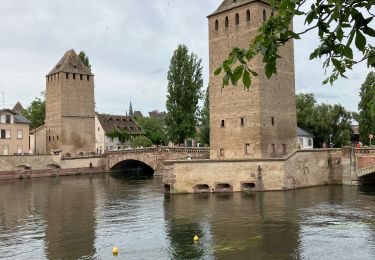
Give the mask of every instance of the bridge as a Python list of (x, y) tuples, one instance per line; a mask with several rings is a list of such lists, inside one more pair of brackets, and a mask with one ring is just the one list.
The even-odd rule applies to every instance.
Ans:
[(132, 149), (128, 149), (117, 151), (107, 152), (107, 165), (106, 170), (113, 170), (122, 169), (128, 167), (134, 167), (138, 166), (141, 167), (148, 168), (153, 171), (158, 172), (162, 172), (164, 167), (163, 164), (164, 161), (169, 160), (187, 159), (189, 156), (192, 160), (197, 159), (209, 159), (209, 148), (197, 148), (175, 147), (151, 147), (153, 148)]
[(106, 170), (140, 169), (141, 168), (151, 174), (163, 172), (163, 161), (167, 160), (186, 159), (190, 157), (193, 159), (204, 159), (209, 157), (209, 149), (205, 148), (166, 147), (151, 147), (153, 148), (132, 149), (109, 152), (103, 155), (87, 156), (81, 156), (65, 158), (60, 155), (39, 155), (17, 156), (0, 156), (0, 179), (43, 177), (51, 176), (74, 175), (84, 173), (102, 173)]
[(375, 147), (356, 148), (350, 147), (344, 147), (342, 150), (341, 160), (342, 176), (342, 183), (346, 185), (372, 184), (373, 186), (375, 183)]

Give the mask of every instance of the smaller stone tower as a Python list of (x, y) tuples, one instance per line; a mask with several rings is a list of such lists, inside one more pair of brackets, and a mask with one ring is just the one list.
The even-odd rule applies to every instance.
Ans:
[(95, 112), (94, 89), (94, 76), (81, 60), (74, 50), (69, 50), (46, 77), (46, 111), (47, 151), (55, 150), (59, 150), (64, 154), (69, 153), (73, 155), (80, 153), (80, 152), (87, 153), (95, 151)]

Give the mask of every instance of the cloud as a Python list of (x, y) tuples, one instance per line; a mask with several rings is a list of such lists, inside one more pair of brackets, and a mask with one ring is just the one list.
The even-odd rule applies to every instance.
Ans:
[[(87, 0), (76, 1), (70, 0), (35, 0), (31, 1), (17, 0), (0, 0), (0, 33), (2, 37), (0, 43), (0, 92), (5, 92), (6, 103), (10, 106), (20, 100), (23, 105), (28, 105), (45, 87), (45, 76), (53, 67), (67, 50), (73, 48), (77, 51), (84, 50), (90, 59), (95, 77), (96, 106), (99, 112), (108, 113), (125, 113), (131, 98), (135, 110), (140, 110), (145, 113), (155, 109), (164, 110), (167, 85), (166, 77), (170, 59), (178, 44), (184, 43), (203, 60), (205, 89), (208, 84), (208, 32), (206, 16), (214, 11), (222, 0), (203, 1), (199, 0), (109, 0), (105, 1)], [(321, 83), (325, 78), (320, 61), (308, 61), (309, 54), (319, 42), (315, 33), (309, 33), (300, 41), (295, 41), (296, 91), (314, 92), (321, 101), (340, 102), (351, 110), (355, 110), (359, 99), (358, 90), (368, 71), (366, 67), (362, 66), (354, 72), (349, 74), (350, 80), (340, 80), (332, 87), (323, 87)], [(296, 20), (294, 24), (297, 32), (303, 28), (303, 20)]]

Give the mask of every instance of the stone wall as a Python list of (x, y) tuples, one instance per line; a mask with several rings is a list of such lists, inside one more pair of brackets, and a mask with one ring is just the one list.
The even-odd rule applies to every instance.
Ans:
[(56, 176), (60, 176), (95, 173), (103, 173), (105, 169), (106, 157), (75, 158), (67, 159), (61, 159), (60, 155), (34, 155), (30, 156), (0, 156), (0, 179), (25, 178)]
[(218, 188), (225, 188), (222, 184), (229, 184), (228, 191), (240, 191), (249, 189), (255, 191), (285, 190), (330, 184), (340, 184), (342, 177), (341, 151), (333, 149), (322, 149), (320, 150), (298, 150), (290, 156), (285, 158), (250, 160), (222, 160), (170, 161), (165, 162), (165, 170), (163, 176), (164, 183), (170, 187), (172, 193), (192, 193), (200, 190), (196, 188), (207, 184), (209, 192), (219, 192)]

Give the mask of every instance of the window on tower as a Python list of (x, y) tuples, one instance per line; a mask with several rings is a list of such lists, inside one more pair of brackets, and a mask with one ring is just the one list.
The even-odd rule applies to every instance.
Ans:
[(87, 81), (90, 81), (90, 77), (91, 76), (87, 75)]
[(69, 73), (65, 73), (66, 79), (70, 78), (69, 77)]
[(225, 121), (223, 120), (221, 120), (220, 127), (223, 128), (225, 127)]
[(83, 80), (83, 76), (84, 75), (80, 74), (80, 80)]
[(219, 27), (219, 23), (217, 19), (215, 22), (215, 31), (218, 31)]
[(229, 19), (227, 16), (225, 19), (225, 28), (228, 28), (229, 24)]
[(251, 18), (250, 14), (250, 10), (247, 10), (246, 15), (246, 21), (249, 22)]
[(73, 78), (75, 81), (76, 77), (76, 76), (73, 72)]
[(263, 13), (263, 21), (266, 21), (266, 10), (264, 8)]
[(235, 25), (239, 25), (240, 20), (239, 15), (240, 14), (236, 13), (235, 18)]

